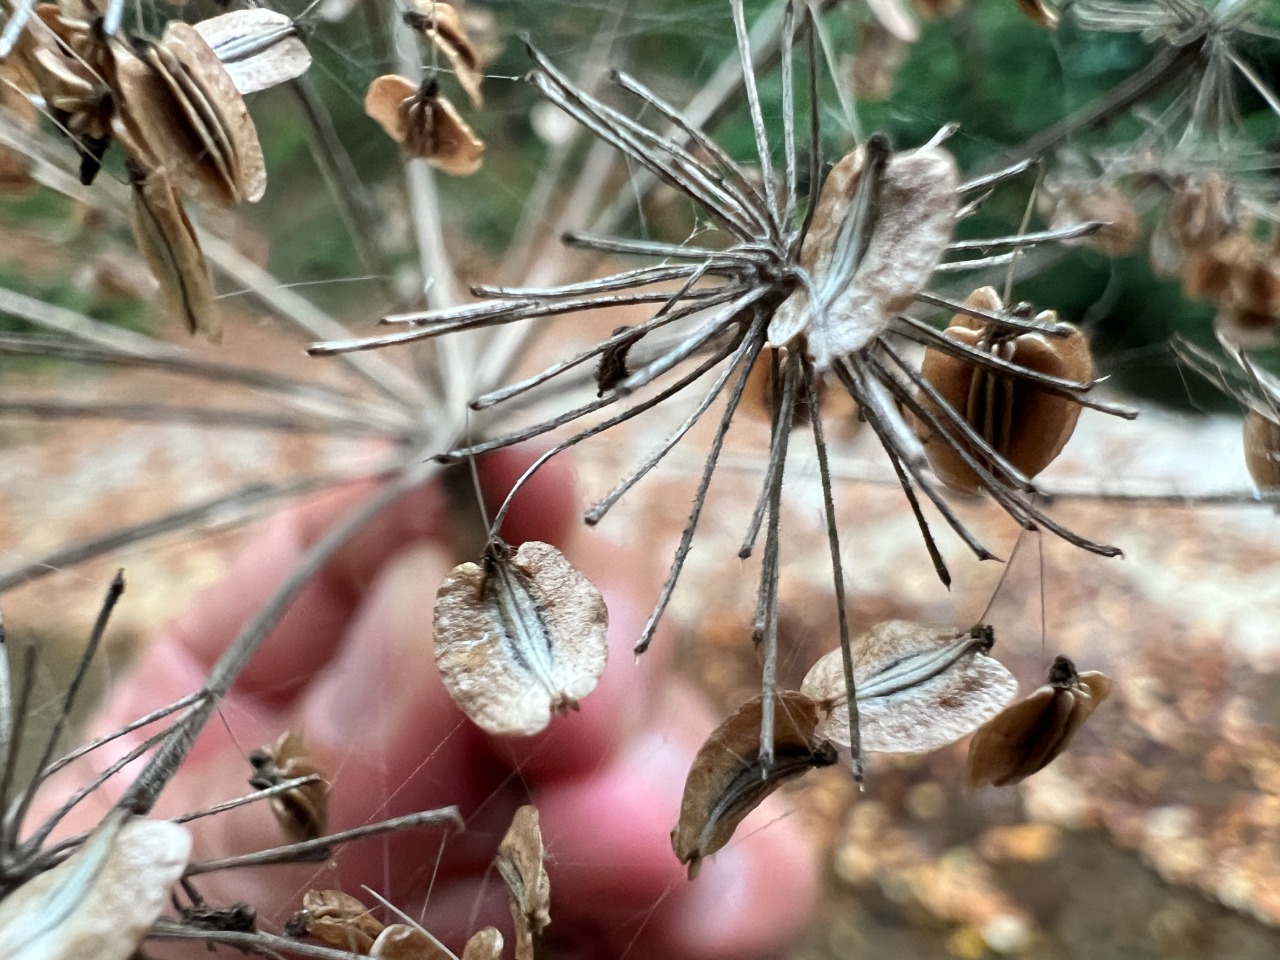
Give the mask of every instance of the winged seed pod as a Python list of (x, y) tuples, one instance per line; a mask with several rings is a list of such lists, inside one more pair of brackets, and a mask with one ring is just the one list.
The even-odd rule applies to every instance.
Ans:
[[(860, 749), (868, 752), (925, 753), (958, 741), (998, 713), (1017, 693), (1017, 681), (1001, 663), (988, 655), (995, 639), (989, 626), (961, 632), (950, 626), (892, 620), (879, 623), (852, 641)], [(827, 713), (817, 727), (817, 735), (844, 747), (850, 747), (849, 716), (841, 650), (837, 648), (818, 660), (805, 677), (800, 689)]]
[(258, 7), (236, 10), (195, 23), (194, 27), (223, 65), (239, 93), (243, 96), (263, 90), (299, 77), (309, 69), (313, 58), (299, 35), (298, 27), (289, 16), (269, 9)]
[[(1081, 408), (1074, 400), (1048, 392), (1022, 379), (1003, 375), (930, 347), (925, 353), (920, 372), (939, 394), (998, 454), (1029, 478), (1038, 474), (1057, 457), (1073, 433)], [(1077, 382), (1087, 382), (1092, 376), (1092, 358), (1087, 339), (1078, 329), (1061, 338), (1034, 331), (1013, 335), (988, 325), (986, 321), (957, 312), (945, 332), (949, 338), (1035, 372)], [(917, 420), (916, 427), (933, 470), (945, 484), (960, 491), (977, 492), (984, 484), (956, 449), (956, 443), (982, 463), (985, 457), (960, 434), (943, 441)], [(989, 312), (1002, 312), (1004, 308), (993, 287), (981, 287), (971, 293), (964, 304)], [(1057, 316), (1048, 310), (1037, 316), (1037, 322), (1054, 323)], [(925, 396), (920, 402), (945, 418), (932, 398)], [(987, 461), (983, 465), (999, 475), (1000, 465)]]
[(526, 805), (518, 809), (507, 832), (499, 846), (496, 865), (510, 892), (510, 906), (516, 933), (515, 960), (534, 960), (533, 938), (541, 934), (550, 921), (550, 886), (545, 864), (545, 854), (536, 806)]
[(374, 79), (367, 92), (364, 104), (366, 114), (377, 122), (411, 156), (423, 158), (446, 173), (463, 177), (475, 173), (481, 165), (485, 147), (447, 99), (439, 94), (438, 82), (433, 78), (418, 85), (400, 75), (384, 75)]
[(1249, 410), (1244, 419), (1244, 453), (1249, 472), (1259, 490), (1271, 490), (1280, 489), (1280, 422), (1255, 410)]
[(469, 939), (460, 960), (500, 960), (504, 941), (500, 931), (493, 927), (485, 927), (473, 934)]
[(255, 125), (233, 80), (203, 36), (191, 25), (176, 20), (168, 24), (160, 41), (140, 41), (140, 56), (127, 55), (121, 47), (117, 59), (117, 89), (121, 106), (112, 128), (136, 162), (148, 171), (163, 167), (176, 188), (199, 202), (226, 207), (243, 201), (256, 202), (266, 190), (265, 164)]
[(317, 775), (320, 779), (293, 788), (271, 799), (272, 811), (286, 836), (292, 843), (313, 840), (328, 834), (328, 803), (330, 784), (308, 755), (301, 734), (287, 732), (271, 745), (253, 750), (248, 756), (255, 773), (247, 781), (256, 789), (266, 789), (297, 778)]
[(937, 146), (893, 154), (882, 137), (872, 137), (867, 144), (838, 161), (824, 183), (798, 260), (811, 282), (797, 285), (773, 316), (768, 327), (768, 345), (780, 348), (803, 334), (818, 370), (828, 370), (834, 361), (866, 346), (922, 291), (948, 248), (957, 211), (958, 169), (952, 156)]
[(976, 787), (986, 785), (1002, 786), (1018, 782), (1044, 768), (1066, 749), (1076, 732), (1111, 692), (1112, 680), (1099, 672), (1078, 674), (1071, 660), (1059, 654), (1050, 668), (1047, 683), (1025, 699), (1008, 707), (976, 732), (970, 744), (967, 765), (969, 783)]
[(133, 169), (131, 173), (132, 196), (131, 223), (136, 243), (161, 287), (170, 309), (182, 319), (190, 333), (201, 334), (214, 343), (220, 339), (222, 324), (215, 302), (212, 280), (195, 231), (184, 210), (181, 196), (161, 170), (143, 173)]
[(608, 613), (600, 592), (553, 546), (538, 542), (524, 542), (514, 554), (504, 542), (492, 542), (480, 564), (465, 563), (455, 568), (439, 589), (434, 610), (434, 653), (443, 683), (462, 711), (483, 730), (498, 736), (528, 736), (543, 730), (555, 712), (566, 713), (594, 688), (606, 664)]
[(59, 865), (32, 878), (0, 901), (0, 957), (10, 960), (127, 960), (134, 955), (153, 923), (168, 904), (171, 888), (184, 873), (192, 845), (188, 829), (171, 821), (132, 819), (117, 810), (104, 820), (79, 850)]
[(292, 916), (285, 924), (284, 935), (296, 939), (307, 937), (325, 947), (367, 955), (385, 926), (373, 916), (365, 905), (354, 897), (337, 890), (308, 890), (303, 896), (303, 909)]
[(436, 0), (411, 0), (413, 9), (401, 14), (405, 24), (422, 35), (449, 61), (460, 84), (476, 108), (482, 107), (483, 99), (480, 89), (483, 77), (479, 55), (469, 39), (466, 29), (456, 9), (450, 4)]
[(696, 754), (685, 784), (678, 823), (671, 833), (673, 849), (680, 862), (688, 865), (689, 879), (695, 878), (703, 859), (726, 846), (740, 822), (779, 786), (813, 768), (832, 765), (838, 760), (834, 748), (817, 731), (819, 713), (817, 704), (802, 692), (782, 691), (774, 697), (775, 726), (773, 763), (765, 767), (760, 758), (763, 696), (750, 699), (715, 729)]

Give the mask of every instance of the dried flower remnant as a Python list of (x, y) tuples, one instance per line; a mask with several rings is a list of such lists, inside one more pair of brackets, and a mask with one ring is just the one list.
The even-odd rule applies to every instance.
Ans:
[(968, 781), (973, 786), (1003, 786), (1016, 783), (1044, 768), (1066, 749), (1081, 726), (1111, 693), (1112, 680), (1099, 672), (1078, 673), (1070, 658), (1058, 655), (1051, 666), (1046, 684), (1025, 699), (1008, 707), (976, 732), (970, 744), (967, 763)]
[(399, 75), (385, 75), (374, 79), (367, 92), (364, 104), (366, 114), (377, 122), (409, 155), (425, 159), (444, 172), (458, 176), (472, 175), (480, 168), (485, 147), (448, 100), (439, 93), (438, 83), (433, 77), (419, 85)]
[(201, 334), (216, 343), (221, 338), (222, 322), (215, 303), (212, 280), (195, 231), (183, 207), (182, 197), (161, 169), (147, 173), (135, 170), (132, 177), (131, 222), (136, 243), (160, 285), (171, 310), (179, 316), (192, 334)]
[(383, 924), (372, 916), (368, 908), (356, 898), (337, 890), (310, 890), (304, 894), (302, 910), (292, 916), (287, 922), (284, 929), (285, 936), (297, 939), (309, 938), (326, 947), (363, 954), (367, 954), (384, 928)]
[(483, 105), (483, 99), (480, 87), (483, 79), (480, 56), (472, 44), (458, 11), (450, 4), (433, 0), (412, 0), (413, 9), (402, 14), (402, 21), (432, 43), (434, 49), (445, 56), (454, 70), (459, 83), (477, 109)]
[(499, 540), (491, 544), (480, 564), (465, 563), (455, 568), (439, 589), (434, 611), (434, 652), (444, 685), (463, 712), (485, 731), (498, 736), (529, 736), (545, 728), (554, 714), (578, 708), (578, 702), (593, 690), (606, 665), (608, 612), (599, 591), (555, 547), (539, 542), (525, 542), (514, 552)]
[(550, 882), (545, 866), (545, 854), (536, 806), (526, 805), (518, 809), (507, 832), (499, 846), (496, 865), (510, 893), (510, 906), (516, 930), (515, 960), (534, 960), (533, 938), (541, 934), (550, 921)]
[(818, 731), (819, 708), (806, 694), (786, 690), (773, 697), (774, 725), (774, 760), (768, 764), (761, 759), (761, 722), (766, 698), (751, 698), (715, 729), (696, 754), (684, 787), (678, 824), (671, 833), (674, 852), (681, 863), (687, 864), (689, 878), (695, 877), (703, 859), (725, 846), (742, 820), (780, 786), (813, 768), (833, 765), (838, 760), (833, 746)]
[(187, 828), (169, 821), (132, 819), (117, 811), (103, 821), (82, 847), (64, 862), (32, 878), (0, 901), (0, 956), (10, 960), (127, 960), (132, 957), (153, 923), (167, 906), (171, 889), (186, 868), (192, 843)]
[(1245, 459), (1250, 475), (1260, 490), (1280, 490), (1280, 415), (1267, 416), (1257, 410), (1249, 410), (1245, 417), (1243, 430)]
[[(1038, 474), (1058, 456), (1074, 430), (1081, 406), (1069, 397), (1053, 394), (1033, 383), (1011, 377), (932, 348), (926, 351), (921, 366), (922, 377), (931, 385), (937, 396), (924, 398), (924, 405), (940, 417), (959, 416), (982, 440), (992, 455), (962, 439), (958, 447), (953, 437), (939, 443), (932, 430), (917, 421), (917, 428), (934, 471), (947, 486), (966, 492), (977, 492), (985, 485), (965, 455), (991, 474), (1002, 474), (1015, 484)], [(1067, 336), (1052, 337), (1035, 330), (1014, 335), (964, 313), (955, 314), (945, 333), (952, 339), (1022, 368), (1064, 381), (1087, 383), (1092, 378), (1092, 355), (1085, 335), (1074, 327)], [(984, 287), (971, 292), (964, 305), (992, 314), (1004, 308), (993, 287)], [(1057, 325), (1056, 314), (1046, 310), (1035, 319), (1045, 325)]]
[(195, 23), (194, 28), (218, 57), (238, 92), (243, 96), (258, 92), (299, 77), (309, 69), (312, 59), (294, 21), (287, 15), (261, 7), (236, 10)]
[(995, 640), (990, 627), (976, 627), (964, 633), (949, 626), (894, 620), (879, 623), (851, 642), (857, 705), (852, 732), (841, 649), (832, 650), (817, 661), (807, 674), (800, 689), (826, 712), (817, 729), (817, 735), (856, 752), (925, 753), (958, 741), (997, 714), (1017, 693), (1017, 682), (1005, 667), (988, 654)]
[(328, 801), (330, 785), (323, 773), (309, 757), (302, 736), (288, 731), (275, 744), (253, 750), (248, 757), (255, 773), (249, 778), (249, 785), (259, 789), (268, 789), (290, 780), (306, 777), (316, 777), (312, 782), (301, 784), (271, 799), (272, 811), (286, 836), (294, 843), (316, 839), (328, 833)]

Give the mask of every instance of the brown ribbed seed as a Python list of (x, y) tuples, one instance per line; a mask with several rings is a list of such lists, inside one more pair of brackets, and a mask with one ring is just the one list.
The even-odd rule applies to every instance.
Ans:
[(1244, 421), (1244, 448), (1246, 464), (1255, 484), (1262, 490), (1280, 489), (1280, 423), (1253, 410), (1249, 410)]
[(508, 889), (516, 936), (515, 952), (516, 960), (535, 960), (534, 940), (550, 923), (550, 886), (545, 864), (546, 851), (543, 844), (537, 808), (526, 804), (518, 809), (507, 832), (499, 846), (496, 865)]
[(356, 898), (336, 890), (310, 890), (304, 894), (303, 909), (292, 916), (285, 924), (284, 936), (297, 939), (309, 938), (326, 947), (362, 954), (367, 954), (383, 930), (385, 925), (372, 916), (368, 908)]
[[(964, 359), (929, 348), (922, 361), (921, 374), (990, 447), (1030, 478), (1041, 472), (1056, 458), (1072, 435), (1081, 407), (1070, 399), (1046, 391), (1028, 381), (995, 373)], [(1086, 337), (1078, 330), (1062, 338), (1034, 332), (1007, 337), (982, 320), (957, 313), (944, 333), (954, 340), (985, 351), (1031, 371), (1083, 383), (1092, 378), (1092, 357)], [(949, 435), (944, 438), (920, 422), (916, 425), (934, 473), (948, 486), (964, 492), (977, 492), (984, 487), (977, 474), (964, 462), (957, 446), (1000, 475), (988, 456), (975, 449), (927, 396), (921, 402), (934, 411)], [(992, 287), (976, 289), (965, 301), (967, 305), (990, 312), (1001, 312), (1004, 308)], [(1044, 312), (1036, 318), (1049, 324), (1057, 319), (1051, 312)]]
[(300, 734), (289, 732), (280, 737), (274, 744), (253, 750), (248, 757), (254, 771), (248, 782), (257, 789), (267, 789), (290, 780), (316, 775), (322, 778), (296, 787), (271, 798), (272, 811), (286, 836), (294, 843), (316, 839), (328, 833), (328, 802), (330, 785), (308, 754)]
[(1065, 750), (1078, 730), (1094, 711), (1110, 695), (1112, 680), (1099, 672), (1078, 674), (1071, 660), (1059, 654), (1052, 664), (1046, 684), (1024, 699), (1010, 706), (976, 732), (970, 744), (967, 764), (969, 781), (972, 786), (1003, 786), (1018, 782), (1044, 768)]

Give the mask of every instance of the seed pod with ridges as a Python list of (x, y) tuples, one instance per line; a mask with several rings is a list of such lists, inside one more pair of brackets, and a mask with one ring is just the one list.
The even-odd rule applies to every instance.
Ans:
[(1244, 448), (1247, 467), (1256, 485), (1263, 490), (1280, 489), (1280, 422), (1265, 416), (1255, 410), (1249, 410), (1244, 421)]

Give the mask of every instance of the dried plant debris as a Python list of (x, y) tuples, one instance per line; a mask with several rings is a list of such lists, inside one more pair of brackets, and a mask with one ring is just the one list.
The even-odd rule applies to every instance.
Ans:
[(439, 589), (434, 612), (434, 652), (445, 688), (468, 717), (489, 733), (502, 736), (529, 736), (545, 728), (553, 715), (573, 709), (595, 686), (606, 664), (608, 614), (601, 594), (553, 545), (529, 541), (514, 551), (498, 540), (490, 545), (481, 563), (465, 563), (455, 568)]
[(310, 890), (304, 894), (302, 910), (292, 916), (285, 925), (284, 935), (295, 939), (308, 938), (325, 947), (367, 955), (385, 926), (374, 917), (366, 906), (354, 897), (337, 890)]
[(1038, 208), (1048, 216), (1051, 229), (1066, 230), (1091, 224), (1100, 224), (1096, 230), (1063, 240), (1065, 246), (1089, 246), (1112, 258), (1127, 256), (1136, 249), (1143, 235), (1142, 223), (1133, 202), (1114, 182), (1098, 179), (1046, 179), (1037, 202)]
[(774, 717), (774, 761), (766, 764), (761, 758), (761, 729), (765, 698), (760, 696), (747, 701), (709, 736), (696, 755), (685, 784), (678, 823), (671, 833), (673, 849), (680, 862), (688, 865), (689, 878), (697, 875), (702, 859), (726, 846), (740, 822), (778, 787), (813, 768), (832, 765), (837, 761), (835, 749), (818, 730), (819, 706), (804, 693), (784, 691), (772, 698)]
[(534, 960), (533, 938), (541, 934), (550, 921), (550, 882), (545, 866), (545, 854), (536, 806), (526, 805), (518, 809), (507, 832), (499, 846), (496, 865), (510, 893), (512, 914), (516, 933), (515, 960)]
[(1249, 410), (1244, 418), (1243, 437), (1246, 465), (1253, 480), (1260, 490), (1280, 490), (1280, 414), (1268, 416), (1257, 410)]
[(238, 92), (243, 96), (263, 90), (299, 77), (309, 69), (312, 59), (294, 21), (286, 15), (266, 8), (247, 8), (233, 11), (195, 23), (194, 27), (220, 61)]
[(369, 950), (369, 956), (378, 960), (454, 960), (453, 955), (423, 929), (419, 927), (401, 923), (389, 924), (381, 931)]
[(401, 14), (404, 22), (432, 43), (433, 47), (448, 60), (460, 84), (476, 108), (483, 105), (481, 86), (483, 78), (480, 55), (472, 44), (458, 11), (451, 4), (434, 0), (411, 0), (413, 9)]
[(131, 222), (136, 243), (158, 281), (171, 310), (179, 316), (189, 331), (216, 343), (221, 337), (222, 323), (215, 301), (212, 280), (195, 231), (184, 209), (181, 195), (172, 185), (162, 169), (148, 173), (136, 172), (131, 180), (132, 190)]
[(842, 650), (836, 649), (821, 657), (807, 673), (800, 690), (820, 706), (825, 715), (817, 727), (817, 736), (852, 749), (855, 735), (862, 752), (923, 753), (938, 749), (966, 736), (997, 714), (1017, 693), (1017, 682), (1007, 669), (989, 654), (995, 638), (989, 626), (961, 632), (949, 626), (894, 620), (881, 622), (851, 641), (857, 704), (855, 729), (851, 732)]
[(1050, 668), (1047, 683), (1025, 699), (1008, 707), (976, 732), (970, 744), (967, 769), (969, 784), (1003, 786), (1016, 783), (1044, 768), (1066, 749), (1079, 729), (1111, 692), (1112, 680), (1099, 672), (1078, 673), (1071, 660), (1059, 654)]
[(460, 960), (500, 960), (504, 941), (500, 931), (493, 927), (485, 927), (473, 934), (469, 939)]
[(440, 94), (438, 83), (433, 77), (420, 85), (400, 75), (383, 75), (372, 81), (365, 97), (365, 112), (411, 156), (426, 159), (434, 166), (449, 174), (463, 176), (475, 173), (481, 166), (485, 145), (464, 121), (450, 102)]
[(828, 369), (834, 361), (866, 347), (924, 289), (950, 243), (958, 205), (959, 172), (953, 157), (940, 147), (927, 146), (913, 151), (891, 153), (885, 140), (877, 137), (839, 161), (825, 180), (798, 261), (811, 279), (798, 287), (774, 314), (767, 332), (771, 346), (783, 346), (803, 334), (818, 369)]
[(271, 801), (272, 811), (286, 836), (292, 842), (312, 840), (328, 834), (328, 801), (330, 785), (323, 772), (309, 757), (301, 733), (287, 732), (274, 744), (253, 750), (248, 757), (254, 771), (248, 783), (257, 789), (267, 789), (298, 778), (313, 777), (311, 782), (301, 784), (273, 797)]
[(121, 49), (115, 62), (120, 107), (113, 129), (137, 163), (147, 170), (164, 169), (176, 188), (200, 202), (222, 207), (262, 198), (266, 185), (265, 165), (256, 129), (234, 81), (207, 42), (193, 26), (176, 20), (168, 24), (160, 41), (139, 41), (137, 57)]
[[(1031, 382), (991, 370), (965, 359), (930, 347), (925, 353), (920, 372), (938, 396), (922, 398), (924, 405), (940, 417), (958, 416), (982, 439), (992, 455), (961, 438), (948, 437), (940, 441), (933, 431), (917, 420), (917, 429), (934, 472), (951, 488), (974, 493), (983, 488), (983, 481), (967, 460), (975, 459), (986, 470), (1015, 482), (1037, 475), (1057, 457), (1073, 433), (1081, 406), (1068, 396), (1052, 393)], [(1086, 336), (1075, 327), (1065, 336), (1053, 336), (1039, 331), (1009, 332), (965, 313), (955, 314), (945, 333), (952, 339), (1024, 369), (1065, 381), (1088, 383), (1092, 376), (1092, 356)], [(983, 287), (971, 292), (964, 305), (989, 313), (1000, 313), (1004, 307), (994, 288)], [(1057, 325), (1056, 314), (1048, 310), (1035, 317), (1040, 324)]]
[(133, 819), (118, 811), (103, 821), (82, 847), (64, 862), (26, 882), (0, 902), (0, 956), (10, 960), (129, 960), (168, 903), (171, 890), (186, 868), (192, 844), (187, 828), (169, 821)]

